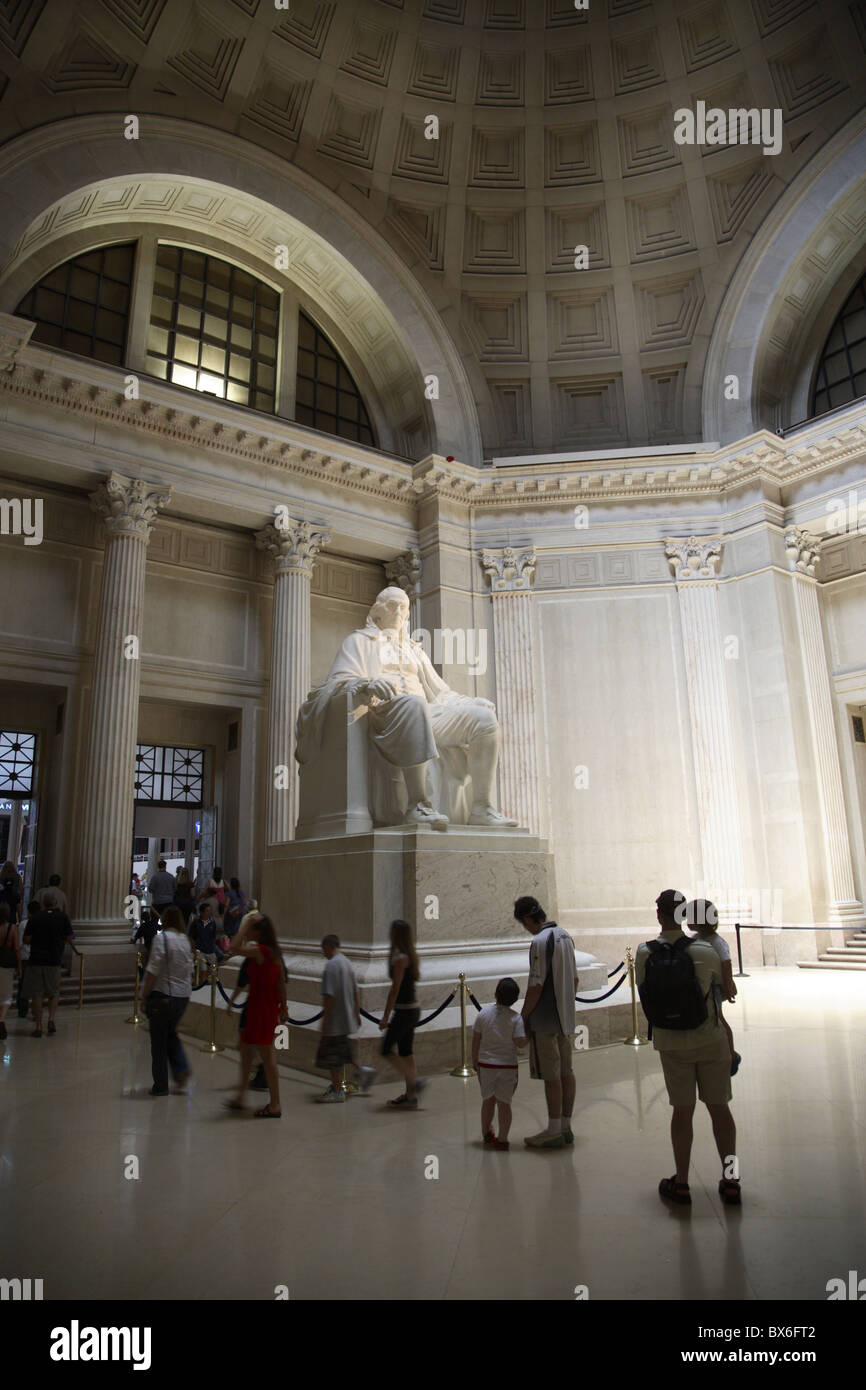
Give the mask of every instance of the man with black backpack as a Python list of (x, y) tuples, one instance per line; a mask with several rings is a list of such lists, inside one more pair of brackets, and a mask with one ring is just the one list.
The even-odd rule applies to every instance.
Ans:
[(716, 1008), (714, 985), (722, 983), (719, 955), (704, 942), (687, 936), (682, 929), (686, 905), (685, 897), (675, 890), (664, 890), (656, 901), (657, 917), (661, 930), (658, 939), (640, 944), (635, 959), (636, 982), (653, 1043), (659, 1053), (672, 1111), (671, 1133), (676, 1169), (674, 1176), (659, 1183), (660, 1196), (679, 1205), (692, 1205), (688, 1180), (693, 1134), (693, 1115), (697, 1093), (708, 1108), (723, 1169), (718, 1191), (724, 1204), (739, 1205), (741, 1200), (736, 1155), (736, 1129), (730, 1110), (730, 1048)]

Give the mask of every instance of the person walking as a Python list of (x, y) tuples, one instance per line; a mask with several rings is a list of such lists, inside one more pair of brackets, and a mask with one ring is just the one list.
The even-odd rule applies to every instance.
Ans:
[(154, 937), (148, 959), (141, 999), (143, 1010), (149, 1020), (153, 1085), (150, 1093), (155, 1096), (169, 1095), (168, 1074), (170, 1068), (176, 1086), (184, 1093), (190, 1077), (190, 1068), (177, 1031), (177, 1026), (187, 1007), (191, 991), (192, 969), (192, 951), (181, 912), (176, 906), (169, 906), (162, 915), (162, 930)]
[(256, 1118), (279, 1118), (281, 1114), (278, 1072), (274, 1048), (274, 1036), (278, 1022), (288, 1022), (288, 1009), (282, 957), (272, 920), (261, 914), (248, 914), (244, 924), (230, 943), (228, 955), (241, 955), (249, 959), (249, 990), (246, 1008), (246, 1021), (240, 1036), (240, 1085), (235, 1097), (223, 1103), (231, 1110), (243, 1110), (253, 1053), (257, 1050), (263, 1064), (269, 1090), (269, 1102), (255, 1113)]
[[(421, 969), (413, 941), (410, 924), (402, 919), (395, 919), (390, 926), (389, 974), (392, 982), (379, 1028), (385, 1032), (381, 1054), (388, 1058), (404, 1079), (405, 1093), (388, 1102), (389, 1107), (401, 1109), (417, 1109), (417, 1096), (428, 1084), (428, 1078), (418, 1079), (414, 1051), (414, 1032), (420, 1016), (416, 995), (416, 983)], [(392, 1055), (396, 1046), (397, 1056)]]
[(237, 877), (231, 877), (227, 895), (225, 911), (223, 921), (223, 930), (230, 939), (237, 933), (247, 910), (246, 898)]
[(148, 890), (151, 900), (151, 905), (161, 918), (164, 910), (173, 905), (175, 889), (175, 879), (167, 870), (165, 858), (158, 861), (158, 870), (150, 879), (148, 883)]
[(32, 1036), (42, 1038), (43, 1001), (48, 1000), (48, 1035), (56, 1034), (55, 1015), (59, 1000), (62, 956), (65, 945), (73, 940), (72, 928), (67, 915), (59, 910), (52, 893), (48, 891), (43, 900), (44, 908), (27, 921), (23, 940), (31, 948), (24, 975), (23, 988), (33, 1010), (35, 1026)]
[(635, 959), (635, 977), (654, 1047), (659, 1054), (672, 1113), (671, 1138), (676, 1172), (660, 1181), (658, 1191), (663, 1200), (690, 1207), (689, 1169), (693, 1138), (693, 1117), (697, 1093), (709, 1113), (722, 1168), (718, 1191), (724, 1205), (741, 1205), (741, 1194), (736, 1151), (736, 1127), (728, 1105), (731, 1099), (731, 1051), (715, 1000), (724, 983), (721, 962), (713, 947), (700, 939), (689, 937), (681, 930), (687, 904), (684, 895), (668, 888), (656, 900), (657, 917), (661, 930), (657, 939), (640, 944)]
[(11, 921), (8, 905), (0, 902), (0, 1040), (7, 1039), (6, 1017), (7, 1011), (13, 1000), (14, 981), (21, 976), (21, 954), (17, 924)]
[(356, 1073), (361, 1090), (367, 1093), (375, 1074), (375, 1068), (358, 1066), (353, 1036), (361, 1025), (360, 998), (355, 974), (350, 962), (341, 950), (339, 936), (329, 933), (322, 939), (321, 948), (326, 959), (321, 986), (323, 1009), (321, 1036), (314, 1065), (330, 1072), (331, 1084), (318, 1099), (323, 1103), (344, 1102), (347, 1096), (342, 1077), (346, 1066), (352, 1066)]
[(524, 1139), (526, 1146), (535, 1149), (557, 1149), (574, 1143), (571, 1121), (575, 1094), (575, 1080), (573, 1072), (573, 1039), (575, 1031), (575, 996), (578, 986), (573, 943), (568, 932), (546, 918), (546, 913), (535, 898), (524, 895), (514, 903), (514, 916), (534, 938), (530, 948), (530, 965), (527, 989), (521, 1014), (530, 1044), (530, 1077), (544, 1081), (548, 1118), (548, 1128)]
[(181, 911), (185, 924), (189, 927), (189, 922), (195, 908), (194, 887), (187, 869), (182, 866), (177, 871), (173, 904)]

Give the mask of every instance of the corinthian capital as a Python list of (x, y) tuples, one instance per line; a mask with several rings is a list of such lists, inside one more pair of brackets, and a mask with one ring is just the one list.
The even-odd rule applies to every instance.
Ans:
[(716, 577), (721, 557), (722, 537), (717, 535), (708, 537), (666, 538), (665, 543), (667, 557), (674, 575), (678, 582), (700, 579), (705, 580)]
[(91, 496), (91, 507), (100, 514), (110, 534), (135, 536), (147, 542), (150, 536), (153, 522), (158, 512), (169, 503), (172, 490), (155, 486), (141, 479), (130, 479), (113, 471)]
[(400, 588), (410, 597), (416, 596), (419, 592), (422, 567), (420, 552), (417, 548), (413, 548), (385, 563), (384, 567), (386, 576), (390, 584)]
[(531, 591), (535, 576), (536, 556), (534, 549), (530, 548), (519, 552), (510, 546), (499, 549), (481, 551), (481, 564), (490, 582), (492, 593), (522, 592)]
[(254, 535), (257, 548), (269, 551), (275, 558), (277, 574), (286, 573), (299, 573), (310, 579), (312, 575), (313, 566), (320, 551), (332, 538), (328, 531), (315, 529), (316, 523), (287, 519), (281, 525), (269, 524)]
[(814, 577), (816, 565), (820, 557), (819, 550), (820, 541), (804, 529), (794, 525), (787, 528), (784, 533), (786, 553), (790, 570)]

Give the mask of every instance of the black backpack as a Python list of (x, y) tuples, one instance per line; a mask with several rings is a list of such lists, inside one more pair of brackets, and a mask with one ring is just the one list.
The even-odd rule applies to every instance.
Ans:
[(646, 943), (649, 953), (643, 981), (639, 988), (640, 1000), (649, 1025), (649, 1037), (654, 1027), (678, 1031), (690, 1030), (699, 1027), (708, 1017), (707, 1003), (695, 971), (694, 962), (687, 950), (693, 938), (682, 936), (675, 941), (652, 940)]

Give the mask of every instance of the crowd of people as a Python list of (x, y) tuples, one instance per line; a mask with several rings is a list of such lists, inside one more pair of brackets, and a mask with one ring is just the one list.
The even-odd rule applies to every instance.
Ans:
[[(243, 962), (230, 1003), (247, 993), (239, 1024), (240, 1073), (236, 1094), (224, 1103), (231, 1111), (243, 1110), (247, 1086), (268, 1091), (268, 1101), (253, 1113), (260, 1119), (282, 1116), (274, 1039), (279, 1025), (288, 1023), (287, 976), (273, 923), (243, 891), (236, 877), (226, 881), (218, 865), (198, 892), (184, 869), (171, 876), (163, 859), (147, 884), (153, 910), (146, 926), (144, 915), (135, 936), (145, 944), (142, 998), (150, 1025), (153, 1096), (169, 1094), (169, 1072), (178, 1090), (185, 1090), (192, 1074), (177, 1030), (192, 993), (195, 953), (209, 965), (237, 957)], [(639, 945), (634, 974), (653, 1044), (659, 1054), (670, 1105), (675, 1174), (659, 1182), (660, 1197), (676, 1205), (690, 1206), (689, 1174), (696, 1098), (706, 1104), (723, 1169), (718, 1191), (725, 1204), (741, 1203), (734, 1121), (730, 1111), (731, 1079), (742, 1061), (721, 1006), (736, 997), (729, 947), (718, 933), (717, 909), (708, 900), (687, 901), (682, 893), (668, 888), (655, 900), (659, 937)], [(545, 1129), (523, 1140), (529, 1149), (564, 1149), (573, 1144), (575, 997), (579, 984), (571, 935), (548, 917), (536, 899), (525, 895), (514, 903), (514, 917), (531, 935), (527, 989), (518, 1013), (519, 985), (509, 977), (496, 984), (494, 1001), (481, 1009), (474, 1022), (472, 1060), (480, 1086), (482, 1143), (495, 1150), (508, 1150), (520, 1049), (528, 1048), (531, 1078), (543, 1081), (548, 1120)], [(12, 1003), (14, 978), (19, 977), (19, 1014), (32, 1007), (35, 1037), (40, 1037), (46, 1007), (48, 1035), (55, 1033), (63, 953), (74, 937), (58, 874), (33, 897), (21, 922), (21, 881), (13, 864), (0, 869), (0, 1038), (6, 1038), (6, 1013)], [(359, 1064), (355, 1036), (361, 1028), (360, 994), (354, 970), (334, 933), (323, 937), (322, 1020), (315, 1065), (329, 1074), (329, 1084), (318, 1100), (329, 1105), (346, 1101), (346, 1071), (351, 1068), (363, 1093), (369, 1092), (377, 1069)], [(421, 1016), (416, 992), (421, 970), (410, 923), (398, 918), (391, 923), (388, 971), (390, 986), (379, 1028), (384, 1035), (381, 1050), (404, 1082), (402, 1092), (387, 1103), (393, 1109), (414, 1110), (430, 1078), (417, 1076), (413, 1038)], [(249, 1082), (255, 1054), (260, 1062), (258, 1076)]]

